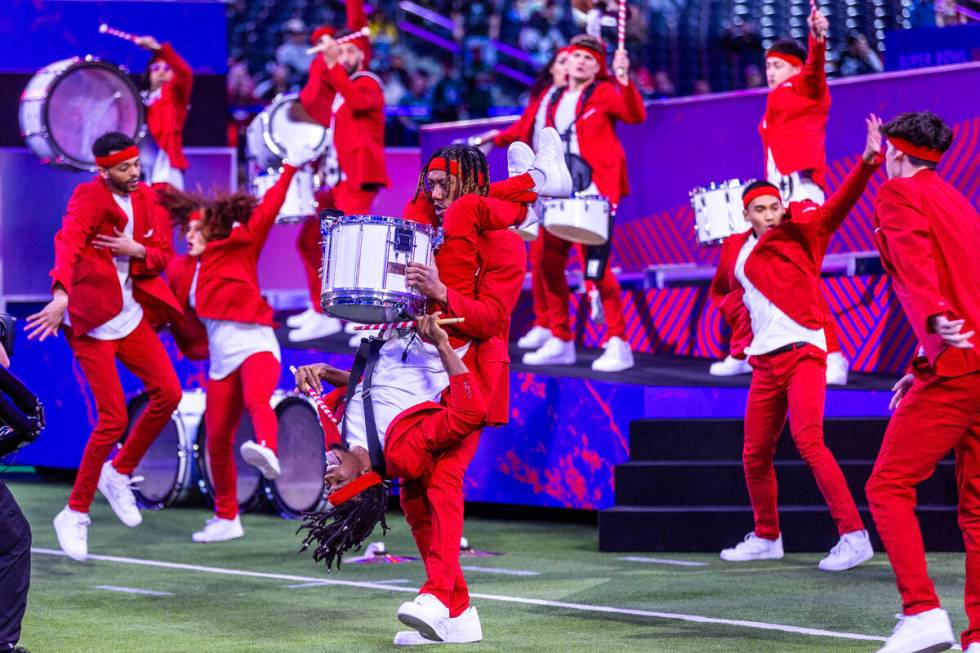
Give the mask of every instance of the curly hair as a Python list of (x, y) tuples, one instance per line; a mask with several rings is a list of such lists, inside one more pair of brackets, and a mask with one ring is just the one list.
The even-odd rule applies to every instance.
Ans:
[(419, 175), (417, 187), (413, 200), (414, 202), (427, 188), (429, 169), (433, 161), (442, 158), (447, 162), (447, 172), (455, 162), (458, 169), (458, 176), (461, 182), (461, 189), (459, 195), (474, 194), (486, 197), (489, 191), (489, 170), (486, 156), (478, 148), (461, 144), (455, 144), (438, 149), (428, 160)]
[(206, 206), (208, 201), (200, 196), (175, 189), (168, 185), (156, 192), (158, 203), (168, 212), (172, 227), (176, 227), (185, 232), (192, 215)]
[(233, 225), (237, 222), (243, 224), (247, 223), (258, 203), (257, 199), (243, 192), (220, 194), (212, 199), (170, 188), (166, 188), (158, 192), (158, 201), (169, 213), (172, 224), (186, 230), (192, 214), (199, 210), (203, 221), (202, 230), (206, 241), (219, 240), (229, 236)]
[(306, 513), (304, 520), (296, 532), (307, 530), (299, 552), (305, 551), (314, 544), (313, 557), (315, 562), (324, 561), (329, 571), (334, 565), (340, 569), (344, 553), (352, 549), (356, 552), (360, 550), (364, 542), (373, 532), (376, 526), (380, 524), (383, 537), (390, 529), (386, 520), (386, 513), (391, 482), (386, 481), (380, 484), (368, 487), (352, 498), (321, 513)]

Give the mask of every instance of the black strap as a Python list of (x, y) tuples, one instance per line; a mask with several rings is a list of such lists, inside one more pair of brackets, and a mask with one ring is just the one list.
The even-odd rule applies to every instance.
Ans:
[[(355, 393), (357, 385), (363, 379), (362, 401), (365, 418), (366, 437), (372, 468), (384, 477), (386, 465), (373, 411), (373, 406), (370, 395), (372, 376), (379, 357), (380, 350), (386, 341), (380, 338), (372, 337), (363, 339), (358, 348), (350, 374), (346, 393), (343, 401), (346, 415), (349, 404)], [(341, 436), (342, 442), (345, 447), (349, 446), (347, 435), (347, 421), (345, 416), (341, 426)]]

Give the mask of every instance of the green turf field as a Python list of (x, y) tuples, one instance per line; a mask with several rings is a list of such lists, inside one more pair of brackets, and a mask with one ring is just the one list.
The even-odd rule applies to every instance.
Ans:
[[(251, 651), (344, 652), (395, 650), (390, 642), (399, 625), (394, 615), (400, 602), (411, 599), (424, 574), (419, 562), (396, 565), (349, 565), (329, 575), (306, 555), (296, 555), (295, 524), (270, 515), (245, 515), (245, 538), (226, 544), (198, 545), (189, 539), (209, 515), (203, 508), (145, 512), (142, 526), (129, 530), (116, 519), (100, 496), (93, 507), (89, 541), (90, 554), (120, 558), (79, 563), (37, 549), (58, 550), (50, 521), (66, 501), (69, 487), (10, 481), (9, 486), (25, 511), (34, 531), (33, 585), (21, 644), (34, 653)], [(620, 560), (625, 555), (598, 553), (594, 528), (577, 525), (468, 519), (465, 533), (476, 548), (505, 553), (499, 557), (465, 558), (464, 565), (497, 571), (466, 571), (484, 626), (485, 642), (464, 647), (467, 651), (587, 652), (646, 651), (751, 651), (876, 651), (876, 642), (780, 630), (784, 626), (882, 638), (890, 632), (900, 604), (883, 554), (855, 571), (830, 575), (815, 570), (819, 555), (788, 555), (784, 560), (731, 566), (708, 554), (630, 554), (637, 556), (707, 564), (686, 566)], [(932, 555), (932, 570), (956, 628), (962, 627), (962, 555)], [(414, 554), (408, 528), (396, 512), (387, 541), (391, 553)], [(103, 586), (167, 593), (163, 595), (128, 594), (98, 587)], [(137, 564), (133, 561), (158, 561), (168, 566)], [(351, 584), (310, 584), (318, 580)]]

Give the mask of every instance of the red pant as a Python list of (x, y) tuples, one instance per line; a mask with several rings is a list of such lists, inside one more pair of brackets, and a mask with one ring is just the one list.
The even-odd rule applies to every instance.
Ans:
[(170, 360), (159, 338), (144, 318), (132, 333), (120, 340), (98, 340), (87, 336), (73, 337), (70, 327), (65, 329), (66, 336), (94, 397), (97, 413), (97, 423), (87, 442), (68, 504), (72, 510), (87, 513), (95, 493), (102, 466), (109, 454), (125, 432), (128, 422), (126, 401), (116, 367), (116, 358), (143, 382), (149, 398), (148, 405), (130, 431), (124, 445), (114, 458), (113, 465), (118, 472), (130, 475), (179, 404), (182, 394), (181, 386)]
[(205, 418), (208, 451), (215, 495), (215, 514), (222, 519), (233, 519), (238, 513), (237, 490), (237, 474), (233, 454), (235, 435), (244, 410), (247, 410), (252, 421), (256, 441), (277, 452), (277, 421), (275, 413), (270, 404), (270, 399), (278, 383), (281, 369), (280, 363), (269, 351), (250, 355), (237, 370), (220, 380), (208, 379)]
[[(542, 270), (547, 308), (547, 322), (553, 336), (568, 341), (573, 340), (572, 319), (569, 309), (569, 298), (570, 292), (565, 273), (571, 248), (574, 243), (558, 238), (543, 228), (539, 237), (543, 241)], [(620, 285), (611, 270), (611, 266), (607, 265), (603, 277), (595, 282), (603, 304), (607, 329), (606, 338), (619, 337), (625, 339), (625, 321), (623, 315)]]
[(773, 461), (777, 440), (789, 414), (790, 429), (795, 444), (803, 459), (811, 469), (840, 534), (863, 530), (864, 526), (844, 477), (833, 455), (824, 443), (823, 427), (826, 386), (826, 353), (810, 344), (802, 348), (772, 355), (753, 356), (749, 359), (753, 372), (746, 409), (743, 467), (754, 514), (756, 536), (775, 540), (780, 534), (777, 501), (777, 485)]
[(980, 372), (954, 378), (942, 378), (928, 373), (919, 376), (892, 416), (866, 490), (872, 514), (894, 570), (905, 614), (912, 615), (938, 607), (940, 603), (928, 574), (921, 532), (915, 513), (917, 485), (932, 475), (939, 461), (951, 451), (955, 450), (959, 501), (959, 524), (963, 534), (966, 554), (965, 608), (970, 627), (962, 635), (963, 648), (980, 640)]
[[(544, 238), (540, 236), (529, 243), (529, 258), (531, 274), (531, 283), (532, 305), (535, 318), (534, 325), (550, 329), (550, 317), (548, 311), (547, 289), (545, 283), (543, 272)], [(539, 229), (543, 231), (543, 227)]]
[[(297, 243), (297, 248), (304, 265), (312, 306), (318, 312), (323, 312), (320, 305), (321, 283), (320, 271), (323, 263), (323, 254), (319, 219), (315, 217), (304, 221)], [(345, 180), (327, 192), (316, 194), (320, 209), (329, 208), (336, 208), (349, 215), (369, 214), (378, 192), (377, 190), (366, 191), (352, 188)]]

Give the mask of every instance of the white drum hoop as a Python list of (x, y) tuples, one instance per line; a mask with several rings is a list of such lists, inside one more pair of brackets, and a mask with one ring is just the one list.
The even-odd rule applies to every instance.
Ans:
[[(276, 405), (276, 415), (279, 422), (279, 460), (282, 472), (278, 478), (265, 483), (266, 496), (284, 518), (300, 518), (308, 512), (323, 512), (327, 506), (327, 487), (324, 480), (326, 468), (326, 454), (323, 431), (315, 404), (310, 397), (299, 393), (284, 393), (277, 391), (281, 399)], [(303, 442), (293, 442), (295, 432), (303, 432)], [(293, 421), (293, 415), (301, 415), (300, 422)]]
[[(275, 121), (281, 111), (285, 111), (292, 122), (302, 122), (315, 126), (321, 134), (315, 143), (309, 143), (317, 157), (321, 156), (330, 143), (329, 130), (312, 118), (300, 102), (298, 93), (277, 95), (270, 104), (266, 106), (254, 120), (258, 120), (261, 127), (261, 143), (254, 143), (251, 139), (247, 140), (250, 155), (257, 163), (260, 168), (272, 167), (274, 159), (281, 163), (287, 156), (289, 143), (284, 142), (283, 138), (276, 133)], [(251, 151), (258, 147), (264, 147), (265, 152)]]
[[(742, 233), (751, 227), (742, 215), (742, 205), (741, 198), (744, 185), (739, 179), (732, 179), (719, 183), (712, 183), (705, 187), (696, 187), (689, 192), (694, 217), (694, 231), (699, 244), (705, 247), (719, 246), (729, 236)], [(724, 196), (725, 215), (720, 215), (721, 220), (707, 216), (710, 196)], [(708, 217), (707, 224), (703, 224), (702, 216)], [(719, 225), (728, 228), (716, 229)]]
[[(545, 211), (541, 221), (542, 226), (552, 234), (567, 241), (589, 246), (603, 246), (609, 241), (609, 234), (611, 227), (612, 206), (607, 197), (600, 195), (576, 195), (568, 198), (550, 198), (544, 200)], [(605, 206), (605, 236), (581, 225), (563, 224), (549, 224), (548, 216), (553, 210), (567, 202), (574, 203), (580, 202), (585, 203), (590, 202)]]

